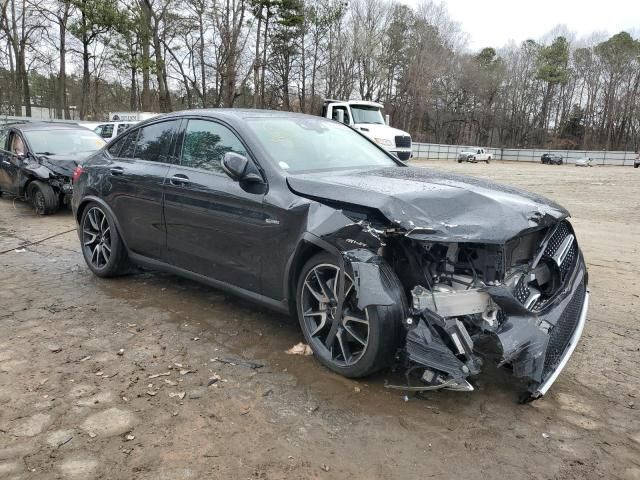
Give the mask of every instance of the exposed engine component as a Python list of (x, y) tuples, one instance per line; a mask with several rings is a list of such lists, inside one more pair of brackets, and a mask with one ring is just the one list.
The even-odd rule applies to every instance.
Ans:
[[(585, 286), (580, 279), (587, 275), (583, 268), (576, 268), (579, 252), (571, 227), (566, 220), (549, 228), (537, 230), (518, 237), (501, 247), (492, 245), (422, 243), (419, 248), (404, 248), (405, 252), (421, 252), (407, 260), (414, 275), (405, 275), (416, 283), (411, 289), (412, 317), (405, 322), (407, 333), (405, 352), (409, 363), (408, 372), (428, 390), (441, 388), (469, 390), (468, 377), (478, 373), (482, 364), (481, 357), (490, 358), (500, 365), (511, 365), (516, 375), (530, 380), (529, 399), (538, 396), (551, 372), (550, 365), (557, 366), (571, 342), (572, 335), (584, 318)], [(411, 390), (420, 390), (418, 386), (411, 386)]]

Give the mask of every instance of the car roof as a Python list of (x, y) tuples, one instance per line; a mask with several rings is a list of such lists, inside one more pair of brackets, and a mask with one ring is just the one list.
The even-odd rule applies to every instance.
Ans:
[(275, 110), (252, 109), (246, 108), (214, 108), (210, 109), (195, 109), (178, 111), (170, 113), (147, 120), (152, 121), (164, 118), (169, 118), (175, 116), (181, 117), (189, 115), (208, 116), (215, 118), (241, 119), (252, 118), (306, 118), (323, 118), (313, 115)]
[(43, 122), (29, 122), (31, 123), (14, 124), (9, 127), (23, 131), (48, 130), (82, 129), (85, 130), (87, 129), (77, 124), (67, 123)]

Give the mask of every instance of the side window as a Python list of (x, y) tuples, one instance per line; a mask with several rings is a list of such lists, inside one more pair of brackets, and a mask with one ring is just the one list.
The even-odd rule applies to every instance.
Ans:
[(0, 130), (0, 150), (7, 150), (7, 148), (8, 130)]
[(223, 125), (211, 121), (201, 120), (189, 120), (186, 128), (182, 150), (181, 165), (191, 167), (197, 168), (221, 174), (224, 174), (221, 164), (221, 160), (226, 152), (234, 152), (242, 155), (246, 155), (246, 151), (243, 145), (232, 131)]
[(102, 126), (101, 132), (99, 134), (102, 138), (106, 138), (107, 139), (111, 138), (113, 135), (114, 125), (112, 124), (107, 124)]
[(144, 160), (167, 163), (169, 163), (169, 150), (175, 129), (179, 121), (173, 120), (153, 124), (139, 129), (135, 152), (135, 157)]
[(112, 144), (107, 148), (110, 154), (115, 157), (128, 158), (132, 158), (134, 154), (135, 147), (135, 143), (137, 138), (138, 130), (135, 130), (130, 133)]
[(333, 107), (332, 115), (332, 119), (336, 121), (338, 121), (338, 110), (339, 110), (343, 111), (344, 115), (344, 123), (348, 125), (351, 123), (350, 120), (349, 114), (347, 108), (342, 106), (336, 106), (338, 107)]
[(122, 133), (128, 129), (131, 125), (127, 124), (119, 124), (117, 128), (117, 133), (118, 135)]
[(24, 142), (20, 135), (13, 131), (10, 136), (10, 150), (13, 154), (18, 155), (24, 155), (26, 152), (26, 150)]

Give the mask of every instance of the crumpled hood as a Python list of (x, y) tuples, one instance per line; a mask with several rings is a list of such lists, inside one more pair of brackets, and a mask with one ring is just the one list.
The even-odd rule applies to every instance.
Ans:
[(377, 209), (391, 222), (405, 229), (409, 237), (422, 240), (496, 243), (503, 243), (526, 230), (552, 224), (569, 215), (568, 211), (554, 202), (535, 194), (507, 186), (471, 177), (450, 174), (431, 169), (412, 167), (390, 167), (376, 170), (351, 170), (344, 172), (326, 172), (291, 176), (287, 178), (291, 190), (298, 194), (322, 202), (324, 198), (330, 201), (358, 205)]
[[(85, 159), (94, 152), (89, 152), (85, 153), (68, 155), (50, 155), (48, 156), (40, 155), (40, 160), (39, 165), (47, 168), (56, 175), (59, 175), (71, 177), (75, 168)], [(29, 162), (33, 163), (37, 164), (37, 162)]]

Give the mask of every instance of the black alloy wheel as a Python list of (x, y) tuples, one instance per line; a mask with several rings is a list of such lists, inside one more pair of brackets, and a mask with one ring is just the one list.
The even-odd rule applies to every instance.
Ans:
[(373, 305), (362, 309), (358, 307), (358, 291), (353, 282), (354, 275), (350, 263), (345, 264), (342, 313), (338, 313), (339, 283), (341, 268), (336, 258), (327, 252), (322, 252), (309, 259), (302, 268), (298, 281), (296, 293), (296, 305), (298, 317), (305, 339), (313, 351), (317, 360), (331, 370), (347, 377), (356, 378), (369, 375), (389, 365), (393, 360), (402, 336), (402, 321), (407, 313), (407, 302), (403, 288), (398, 278), (389, 265), (385, 263), (379, 264), (380, 273), (386, 292), (393, 301), (391, 305)]
[(88, 266), (95, 275), (102, 277), (110, 277), (126, 273), (131, 267), (124, 244), (110, 215), (101, 205), (91, 202), (83, 211), (80, 223), (81, 227), (81, 238), (83, 255)]
[(341, 367), (345, 367), (356, 364), (366, 352), (369, 341), (369, 319), (367, 311), (358, 309), (356, 292), (351, 277), (345, 273), (344, 299), (342, 315), (336, 331), (332, 332), (332, 326), (335, 320), (338, 301), (338, 294), (337, 290), (340, 271), (338, 266), (330, 264), (321, 264), (316, 266), (308, 272), (304, 280), (300, 301), (305, 326), (310, 335), (315, 351), (319, 351), (336, 365)]
[(97, 269), (103, 269), (109, 262), (112, 252), (111, 229), (106, 214), (98, 207), (91, 207), (85, 214), (82, 229), (82, 237), (83, 247), (86, 251), (85, 258), (89, 258), (90, 265)]

